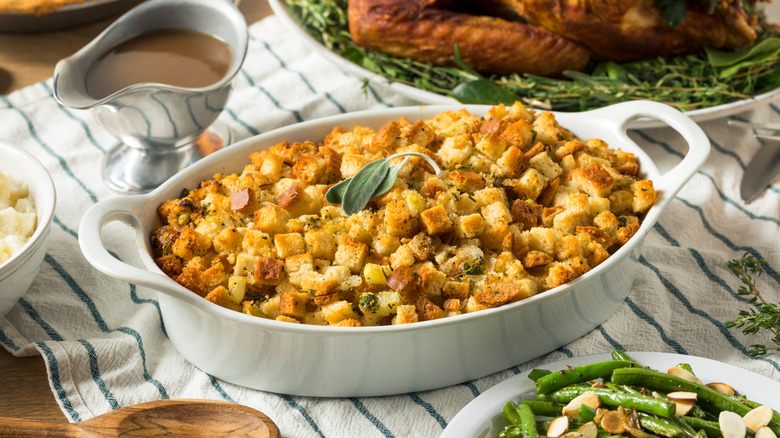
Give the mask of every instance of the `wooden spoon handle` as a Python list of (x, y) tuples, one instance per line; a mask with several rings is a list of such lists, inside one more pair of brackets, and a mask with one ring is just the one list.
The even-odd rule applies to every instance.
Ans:
[(0, 437), (61, 437), (63, 438), (80, 437), (81, 435), (77, 427), (69, 423), (59, 423), (11, 418), (0, 417)]

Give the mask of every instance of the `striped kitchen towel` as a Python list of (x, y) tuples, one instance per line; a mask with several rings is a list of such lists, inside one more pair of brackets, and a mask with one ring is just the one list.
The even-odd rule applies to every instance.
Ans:
[[(438, 437), (459, 410), (490, 387), (523, 370), (555, 359), (620, 350), (673, 352), (715, 358), (780, 380), (780, 353), (751, 359), (747, 348), (760, 339), (723, 326), (749, 305), (736, 291), (739, 285), (726, 263), (748, 252), (769, 262), (758, 286), (774, 301), (779, 301), (780, 233), (778, 180), (753, 203), (746, 204), (739, 198), (739, 184), (748, 161), (760, 146), (749, 131), (728, 126), (721, 120), (701, 123), (714, 147), (709, 159), (671, 204), (644, 243), (632, 292), (612, 317), (603, 324), (576, 341), (538, 359), (486, 377), (437, 390), (384, 397), (328, 399), (281, 395), (252, 390), (221, 381), (190, 365), (167, 340), (154, 292), (100, 275), (80, 255), (76, 234), (82, 214), (94, 203), (116, 195), (105, 186), (98, 171), (104, 154), (117, 142), (99, 126), (90, 112), (71, 110), (58, 105), (53, 96), (51, 79), (0, 98), (0, 138), (18, 145), (33, 153), (51, 172), (61, 197), (52, 228), (49, 250), (40, 273), (30, 290), (4, 318), (0, 318), (0, 344), (16, 356), (42, 355), (48, 369), (51, 388), (66, 417), (76, 423), (119, 407), (164, 398), (204, 398), (234, 401), (257, 409), (272, 417), (286, 437)], [(364, 81), (338, 69), (308, 49), (273, 16), (251, 26), (249, 53), (225, 112), (219, 118), (241, 139), (304, 120), (350, 111), (415, 104), (378, 82), (364, 87)], [(685, 148), (670, 129), (648, 129), (631, 133), (663, 170), (685, 155)], [(106, 244), (126, 261), (138, 259), (128, 231), (118, 224)], [(780, 106), (771, 103), (738, 115), (737, 119), (780, 122)]]

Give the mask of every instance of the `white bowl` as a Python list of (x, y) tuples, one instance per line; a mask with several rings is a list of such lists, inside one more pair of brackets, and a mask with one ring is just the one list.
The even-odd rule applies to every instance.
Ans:
[(0, 170), (16, 182), (22, 182), (28, 185), (29, 193), (33, 200), (37, 216), (37, 225), (34, 233), (21, 249), (0, 265), (0, 317), (7, 313), (27, 290), (37, 275), (47, 250), (50, 225), (53, 219), (56, 200), (55, 188), (51, 178), (45, 167), (29, 153), (20, 148), (0, 140)]
[[(149, 194), (105, 200), (88, 209), (78, 229), (80, 246), (89, 263), (112, 277), (156, 289), (167, 334), (177, 349), (195, 366), (223, 380), (266, 391), (307, 396), (376, 396), (438, 388), (474, 379), (522, 363), (575, 340), (605, 321), (628, 296), (643, 240), (669, 202), (705, 160), (711, 147), (706, 136), (694, 122), (672, 107), (650, 102), (628, 102), (584, 113), (555, 113), (561, 125), (583, 138), (602, 138), (613, 146), (638, 155), (645, 176), (653, 179), (659, 196), (636, 235), (609, 259), (573, 282), (519, 302), (466, 315), (397, 326), (347, 328), (293, 324), (258, 318), (222, 308), (194, 294), (163, 274), (153, 261), (148, 233), (160, 224), (155, 208), (163, 201), (179, 197), (183, 188), (194, 188), (217, 173), (239, 172), (248, 161), (249, 154), (283, 141), (321, 140), (335, 125), (350, 129), (356, 124), (375, 128), (404, 116), (411, 120), (430, 118), (443, 111), (464, 108), (475, 114), (484, 114), (489, 106), (439, 106), (398, 108), (360, 112), (309, 121), (250, 138), (203, 159), (177, 175)], [(678, 131), (689, 145), (689, 153), (676, 167), (661, 176), (649, 157), (626, 135), (627, 124), (637, 117), (658, 118)], [(101, 241), (101, 229), (111, 221), (125, 222), (134, 228), (137, 247), (145, 269), (128, 265), (111, 256)]]

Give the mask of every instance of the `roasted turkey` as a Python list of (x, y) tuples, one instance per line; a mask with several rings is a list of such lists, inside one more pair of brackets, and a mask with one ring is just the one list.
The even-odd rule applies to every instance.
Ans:
[(698, 52), (707, 47), (722, 49), (737, 49), (757, 39), (758, 21), (754, 6), (759, 0), (687, 0), (685, 20), (675, 27), (669, 26), (653, 0), (480, 0), (349, 0), (348, 12), (350, 32), (357, 45), (393, 55), (412, 58), (437, 65), (452, 65), (455, 44), (460, 47), (462, 59), (474, 69), (489, 74), (529, 73), (546, 76), (559, 76), (564, 70), (583, 70), (590, 59), (624, 62)]

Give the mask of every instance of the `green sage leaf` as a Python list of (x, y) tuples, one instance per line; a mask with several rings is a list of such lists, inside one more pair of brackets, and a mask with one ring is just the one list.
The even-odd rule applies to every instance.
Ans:
[(372, 197), (375, 191), (382, 183), (386, 177), (389, 171), (389, 159), (380, 159), (369, 163), (361, 169), (351, 178), (343, 197), (342, 209), (346, 214), (351, 215), (361, 211)]
[(330, 187), (326, 193), (325, 196), (326, 201), (332, 204), (343, 204), (344, 195), (351, 179), (348, 178)]
[[(389, 191), (395, 184), (398, 174), (400, 170), (406, 163), (409, 159), (409, 157), (405, 157), (401, 163), (395, 165), (391, 165), (386, 176), (380, 185), (377, 187), (372, 196), (378, 196), (383, 194)], [(390, 161), (390, 158), (387, 158), (388, 162)]]
[(708, 48), (706, 50), (709, 63), (716, 67), (724, 67), (719, 74), (719, 78), (727, 78), (732, 76), (742, 69), (751, 66), (761, 64), (776, 58), (780, 53), (780, 38), (773, 37), (764, 40), (740, 50), (732, 51), (725, 51)]
[(498, 84), (493, 81), (485, 79), (480, 79), (471, 81), (464, 82), (455, 87), (448, 95), (465, 104), (496, 104), (503, 103), (507, 105), (512, 105), (516, 101), (521, 100), (521, 97), (509, 89)]

